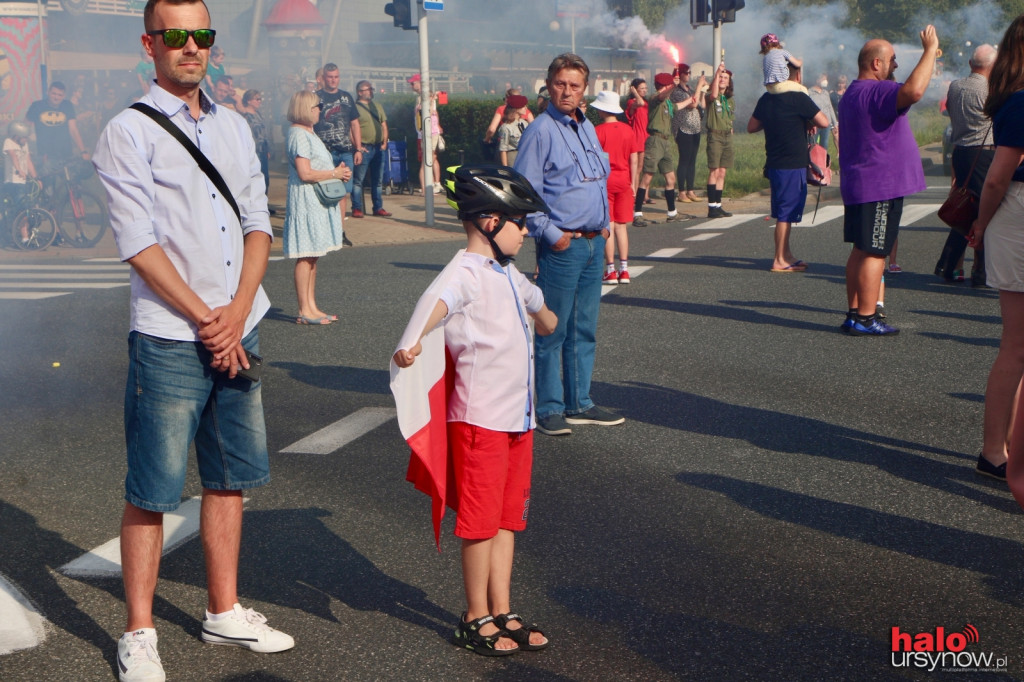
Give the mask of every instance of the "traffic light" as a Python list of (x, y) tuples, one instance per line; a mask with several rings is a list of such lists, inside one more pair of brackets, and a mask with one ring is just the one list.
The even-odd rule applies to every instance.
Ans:
[(384, 10), (386, 14), (393, 17), (393, 26), (401, 28), (404, 30), (415, 30), (416, 26), (413, 23), (413, 19), (412, 0), (397, 0), (386, 4)]
[(735, 11), (745, 8), (745, 0), (712, 0), (714, 4), (713, 14), (715, 19), (719, 22), (735, 22)]
[(708, 0), (690, 0), (690, 23), (695, 28), (701, 25), (710, 25), (712, 22), (711, 17), (712, 11)]

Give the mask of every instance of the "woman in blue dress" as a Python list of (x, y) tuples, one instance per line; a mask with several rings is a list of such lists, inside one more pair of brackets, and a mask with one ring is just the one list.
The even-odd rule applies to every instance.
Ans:
[(296, 259), (294, 278), (300, 312), (295, 323), (325, 325), (337, 320), (337, 316), (328, 314), (319, 309), (315, 300), (315, 285), (318, 258), (342, 247), (343, 241), (342, 217), (338, 206), (325, 207), (318, 198), (312, 184), (334, 178), (348, 181), (353, 171), (343, 163), (335, 167), (330, 153), (311, 128), (318, 119), (320, 103), (316, 93), (301, 91), (293, 95), (289, 105), (287, 117), (292, 124), (288, 131), (287, 150), (289, 161), (289, 175), (283, 246), (285, 257)]

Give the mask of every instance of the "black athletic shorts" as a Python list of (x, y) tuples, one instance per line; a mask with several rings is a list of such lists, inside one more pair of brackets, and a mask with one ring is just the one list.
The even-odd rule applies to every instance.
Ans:
[(887, 257), (897, 239), (903, 206), (903, 197), (893, 199), (845, 206), (844, 221), (844, 241), (853, 244), (855, 248), (872, 255)]

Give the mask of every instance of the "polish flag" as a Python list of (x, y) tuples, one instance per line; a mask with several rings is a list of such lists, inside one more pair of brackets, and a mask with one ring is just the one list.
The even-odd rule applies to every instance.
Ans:
[[(446, 505), (456, 511), (456, 499), (448, 499), (448, 491), (454, 492), (454, 474), (447, 442), (447, 400), (454, 383), (454, 364), (445, 346), (443, 325), (438, 325), (421, 339), (422, 352), (411, 366), (403, 369), (399, 368), (392, 359), (390, 365), (390, 386), (396, 402), (399, 429), (412, 450), (406, 479), (418, 489), (432, 497), (432, 517), (435, 540), (440, 552), (440, 529)], [(396, 350), (412, 348), (423, 331), (427, 321), (442, 293), (459, 266), (464, 250), (460, 250), (421, 296)]]

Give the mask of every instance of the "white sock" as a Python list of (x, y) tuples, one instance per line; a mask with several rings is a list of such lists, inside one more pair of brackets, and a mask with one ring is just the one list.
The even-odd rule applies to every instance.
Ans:
[(620, 272), (628, 269), (628, 262), (625, 260), (620, 260)]
[(218, 621), (223, 619), (234, 613), (233, 609), (222, 613), (212, 614), (207, 610), (205, 614), (206, 620), (211, 621)]
[(669, 217), (675, 217), (678, 213), (678, 211), (670, 211), (672, 212), (668, 212), (667, 215)]
[(615, 271), (614, 263), (607, 263), (606, 266), (606, 273), (614, 273)]

